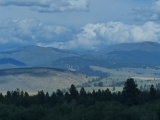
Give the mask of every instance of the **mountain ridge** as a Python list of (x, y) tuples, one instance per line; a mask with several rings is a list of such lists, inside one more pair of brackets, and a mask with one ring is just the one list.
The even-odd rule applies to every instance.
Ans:
[[(103, 75), (103, 73), (99, 73), (99, 71), (95, 71), (90, 68), (90, 66), (96, 66), (108, 68), (132, 67), (135, 67), (160, 66), (160, 44), (155, 42), (151, 42), (147, 41), (148, 42), (132, 43), (127, 43), (112, 45), (108, 47), (105, 49), (94, 52), (89, 52), (82, 54), (82, 52), (78, 53), (78, 51), (66, 50), (60, 50), (56, 48), (47, 47), (31, 46), (30, 46), (19, 48), (12, 50), (0, 52), (0, 59), (4, 59), (9, 58), (13, 59), (25, 64), (26, 65), (22, 67), (47, 67), (63, 69), (76, 71), (89, 75)], [(19, 68), (23, 66), (4, 65), (0, 60), (0, 69), (15, 68), (15, 67)]]
[(102, 49), (103, 50), (98, 51), (98, 53), (100, 52), (104, 53), (102, 52), (110, 53), (108, 52), (119, 51), (132, 51), (136, 50), (145, 51), (159, 51), (160, 53), (160, 44), (156, 42), (146, 41), (144, 42), (130, 43), (124, 43), (111, 45), (106, 48)]

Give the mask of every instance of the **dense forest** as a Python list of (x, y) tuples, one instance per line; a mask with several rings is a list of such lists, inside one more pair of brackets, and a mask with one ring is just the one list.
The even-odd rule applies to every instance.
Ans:
[(73, 84), (68, 91), (64, 92), (59, 89), (55, 92), (50, 95), (48, 92), (40, 91), (35, 95), (30, 95), (26, 92), (21, 91), (18, 89), (14, 91), (8, 91), (4, 96), (1, 92), (0, 97), (0, 120), (160, 120), (160, 90), (155, 89), (152, 84), (149, 91), (140, 91), (132, 78), (129, 78), (125, 83), (122, 92), (116, 92), (112, 93), (109, 89), (90, 92), (86, 92), (83, 86), (79, 92)]

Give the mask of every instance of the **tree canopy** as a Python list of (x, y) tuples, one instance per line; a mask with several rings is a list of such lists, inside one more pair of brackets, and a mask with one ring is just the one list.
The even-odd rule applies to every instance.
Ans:
[(88, 92), (82, 87), (79, 92), (76, 87), (73, 85), (65, 92), (59, 89), (55, 92), (50, 95), (48, 92), (40, 91), (35, 95), (30, 96), (27, 92), (24, 92), (17, 89), (14, 91), (8, 91), (4, 96), (1, 92), (0, 97), (0, 120), (52, 120), (50, 119), (59, 120), (150, 120), (154, 119), (155, 120), (159, 120), (160, 116), (160, 91), (155, 89), (152, 84), (149, 91), (140, 91), (137, 86), (137, 85), (131, 77), (125, 82), (124, 87), (122, 92), (116, 92), (112, 93), (109, 89), (96, 91)]

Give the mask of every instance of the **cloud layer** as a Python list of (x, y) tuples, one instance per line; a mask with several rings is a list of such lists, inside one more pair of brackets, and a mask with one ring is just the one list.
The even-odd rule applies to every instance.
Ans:
[(160, 42), (160, 24), (151, 21), (149, 22), (145, 22), (145, 23), (141, 25), (137, 25), (133, 24), (132, 25), (123, 23), (124, 22), (110, 22), (104, 23), (90, 24), (86, 24), (86, 25), (82, 27), (81, 31), (79, 32), (78, 33), (71, 29), (69, 29), (63, 26), (54, 25), (50, 24), (47, 24), (35, 19), (22, 20), (16, 19), (18, 20), (9, 20), (4, 22), (0, 22), (0, 44), (2, 45), (11, 44), (32, 45), (47, 46), (59, 48), (64, 49), (98, 49), (112, 44), (123, 43), (139, 42), (148, 41)]
[(141, 42), (145, 41), (149, 41), (160, 42), (160, 24), (158, 24), (154, 22), (147, 22), (142, 25), (131, 25), (125, 24), (121, 22), (110, 22), (106, 23), (90, 24), (85, 25), (82, 30), (82, 32), (76, 35), (73, 40), (66, 42), (61, 42), (53, 44), (51, 45), (55, 47), (65, 48), (65, 49), (69, 48), (73, 49), (74, 48), (93, 49), (97, 49), (103, 46), (106, 46), (111, 44), (124, 43)]
[(152, 3), (154, 4), (150, 4), (152, 5), (146, 8), (141, 8), (135, 9), (136, 13), (137, 13), (136, 18), (138, 20), (140, 20), (149, 21), (147, 20), (151, 21), (155, 21), (160, 20), (160, 0), (156, 0)]
[(0, 0), (0, 5), (5, 6), (13, 5), (18, 6), (24, 6), (31, 7), (32, 10), (35, 10), (41, 12), (57, 12), (70, 11), (74, 10), (79, 11), (83, 10), (84, 11), (88, 10), (89, 0)]
[(4, 22), (0, 22), (0, 44), (7, 44), (11, 43), (22, 44), (37, 44), (42, 42), (46, 43), (50, 44), (48, 43), (59, 41), (63, 41), (67, 35), (68, 36), (70, 34), (70, 30), (62, 26), (47, 24), (41, 22), (35, 19), (22, 20), (18, 20), (18, 19), (16, 20), (9, 20)]

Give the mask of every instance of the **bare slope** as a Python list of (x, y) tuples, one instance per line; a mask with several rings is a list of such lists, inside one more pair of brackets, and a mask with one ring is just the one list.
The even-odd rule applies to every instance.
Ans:
[(21, 68), (17, 69), (14, 69), (0, 70), (0, 92), (5, 92), (9, 90), (14, 90), (18, 87), (21, 91), (22, 90), (30, 92), (36, 92), (42, 90), (52, 92), (58, 89), (64, 89), (69, 88), (71, 84), (75, 84), (76, 85), (81, 84), (88, 81), (90, 79), (86, 76), (78, 73), (65, 70), (58, 69), (44, 68)]

